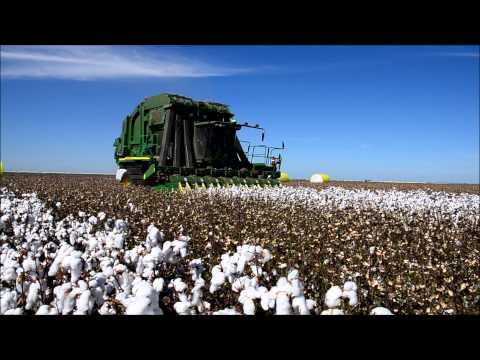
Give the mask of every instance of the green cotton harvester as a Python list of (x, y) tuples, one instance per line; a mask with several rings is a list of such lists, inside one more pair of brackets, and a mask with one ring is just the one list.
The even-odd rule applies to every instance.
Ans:
[(212, 102), (198, 101), (179, 95), (162, 94), (145, 98), (123, 121), (121, 135), (114, 142), (115, 151), (114, 156), (118, 167), (116, 179), (124, 184), (144, 184), (157, 190), (174, 189), (182, 190), (201, 187), (238, 185), (253, 186), (279, 186), (281, 180), (289, 177), (280, 171), (281, 161), (281, 152), (286, 147), (271, 147), (264, 145), (254, 145), (245, 141), (246, 152), (243, 148), (236, 132), (245, 127), (260, 130), (263, 143), (265, 130), (258, 125), (240, 124), (235, 120), (227, 105)]

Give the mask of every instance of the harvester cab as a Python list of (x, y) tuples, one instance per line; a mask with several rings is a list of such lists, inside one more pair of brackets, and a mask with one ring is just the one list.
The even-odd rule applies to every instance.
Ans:
[(262, 132), (262, 142), (265, 136), (265, 129), (257, 125), (242, 124), (235, 121), (227, 105), (212, 102), (198, 101), (179, 95), (163, 94), (145, 98), (123, 121), (121, 135), (114, 142), (115, 152), (114, 156), (118, 167), (116, 179), (124, 183), (143, 183), (158, 190), (217, 186), (244, 185), (253, 186), (279, 186), (281, 156), (273, 154), (284, 149), (250, 144), (246, 154), (236, 134), (243, 127), (257, 129)]

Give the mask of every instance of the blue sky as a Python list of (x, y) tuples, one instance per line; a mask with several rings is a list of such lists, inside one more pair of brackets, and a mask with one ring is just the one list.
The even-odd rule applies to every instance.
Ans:
[[(199, 99), (228, 103), (238, 120), (259, 123), (267, 129), (265, 143), (273, 145), (286, 144), (283, 166), (291, 178), (306, 178), (316, 172), (324, 172), (334, 179), (423, 181), (479, 183), (479, 46), (137, 46), (1, 46), (1, 156), (7, 170), (115, 173), (112, 142), (120, 133), (121, 121), (144, 97), (165, 92), (177, 93)], [(259, 132), (243, 129), (238, 133), (242, 140), (261, 141)]]

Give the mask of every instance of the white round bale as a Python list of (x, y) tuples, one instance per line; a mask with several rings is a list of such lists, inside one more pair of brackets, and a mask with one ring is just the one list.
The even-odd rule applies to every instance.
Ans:
[(329, 181), (329, 176), (325, 174), (324, 174), (316, 173), (318, 174), (313, 174), (310, 178), (310, 182), (313, 183), (325, 183)]

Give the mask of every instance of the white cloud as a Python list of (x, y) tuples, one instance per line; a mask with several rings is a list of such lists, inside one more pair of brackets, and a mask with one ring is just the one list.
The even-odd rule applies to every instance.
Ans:
[(159, 47), (155, 51), (151, 47), (113, 46), (1, 46), (1, 76), (5, 78), (49, 78), (83, 80), (131, 78), (191, 77), (227, 76), (251, 72), (251, 69), (226, 67), (209, 64), (175, 54)]

